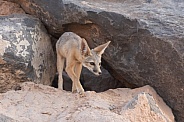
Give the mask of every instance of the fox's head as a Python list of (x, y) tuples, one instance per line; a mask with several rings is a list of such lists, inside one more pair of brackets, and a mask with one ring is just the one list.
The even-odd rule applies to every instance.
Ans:
[(85, 43), (86, 49), (85, 47), (86, 55), (85, 54), (84, 59), (82, 65), (88, 69), (93, 73), (96, 75), (101, 75), (102, 73), (100, 68), (101, 64), (101, 57), (105, 50), (108, 46), (110, 42), (110, 41), (104, 44), (100, 45), (93, 49), (90, 49), (86, 42)]

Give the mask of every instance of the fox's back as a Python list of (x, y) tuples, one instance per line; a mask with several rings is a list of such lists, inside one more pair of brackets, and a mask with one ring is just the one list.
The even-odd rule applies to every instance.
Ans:
[(76, 34), (72, 32), (65, 32), (59, 39), (56, 44), (56, 50), (60, 52), (59, 53), (66, 57), (70, 51), (79, 51), (80, 49), (82, 40), (81, 37), (80, 37)]

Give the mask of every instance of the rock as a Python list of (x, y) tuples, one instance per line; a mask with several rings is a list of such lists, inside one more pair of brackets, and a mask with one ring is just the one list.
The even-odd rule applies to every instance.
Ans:
[(18, 121), (4, 115), (0, 114), (0, 122), (18, 122)]
[(156, 122), (174, 122), (174, 117), (171, 110), (156, 93), (151, 87), (147, 86), (135, 89), (121, 88), (105, 91), (106, 92), (96, 93), (91, 91), (86, 93), (86, 97), (80, 98), (78, 94), (74, 94), (63, 90), (59, 90), (52, 87), (39, 84), (35, 84), (30, 82), (26, 82), (21, 85), (21, 90), (17, 91), (9, 91), (0, 95), (0, 114), (7, 116), (9, 116), (13, 119), (21, 121), (32, 122), (30, 121), (41, 122), (49, 121), (56, 122), (87, 122), (110, 122), (114, 121), (119, 122), (131, 122), (135, 120), (135, 119), (142, 122), (149, 122), (147, 121)]
[[(109, 89), (121, 88), (125, 86), (120, 82), (112, 77), (107, 70), (106, 70), (102, 67), (101, 66), (102, 74), (103, 75), (97, 76), (96, 76), (89, 71), (89, 70), (84, 67), (83, 68), (81, 74), (80, 81), (82, 85), (85, 90), (86, 91), (90, 91), (101, 92), (105, 91)], [(63, 73), (64, 85), (64, 89), (68, 91), (71, 91), (72, 86), (72, 82), (68, 75), (64, 72)], [(58, 76), (57, 74), (53, 82), (52, 87), (53, 85), (56, 89), (58, 87), (57, 84), (58, 84), (57, 80), (58, 82)]]
[[(165, 107), (157, 103), (151, 94), (143, 92), (136, 95), (136, 96), (123, 107), (121, 113), (130, 117), (131, 118), (129, 118), (131, 122), (147, 122), (149, 120), (151, 122), (155, 121), (156, 122), (166, 121), (166, 122), (170, 121), (165, 114), (164, 112), (165, 112), (167, 112), (167, 109), (168, 108), (163, 108)], [(166, 109), (165, 111), (163, 112), (164, 109)], [(168, 114), (170, 113), (166, 113)]]
[(0, 31), (0, 92), (5, 92), (10, 89), (19, 89), (18, 87), (19, 83), (27, 81), (30, 81), (47, 85), (51, 85), (51, 83), (54, 77), (56, 71), (55, 59), (51, 44), (50, 38), (47, 34), (47, 32), (41, 22), (37, 19), (33, 17), (26, 15), (10, 15), (12, 16), (8, 16), (0, 17), (0, 24), (1, 22)]
[[(63, 74), (63, 89), (67, 91), (71, 91), (72, 89), (72, 81), (69, 77), (66, 72), (63, 72), (62, 76)], [(54, 78), (53, 82), (52, 83), (52, 87), (58, 88), (58, 73), (57, 73)]]
[(21, 7), (20, 9), (20, 5), (15, 3), (2, 0), (0, 0), (0, 16), (3, 15), (9, 15), (15, 13), (13, 14), (18, 13), (25, 13)]
[(183, 112), (184, 108), (184, 96), (183, 92), (184, 88), (184, 35), (184, 27), (184, 8), (183, 10), (184, 2), (180, 0), (175, 1), (171, 0), (138, 0), (134, 1), (126, 0), (121, 1), (117, 0), (110, 0), (96, 1), (90, 0), (86, 1), (80, 0), (66, 0), (68, 1), (57, 0), (50, 2), (43, 0), (38, 1), (32, 0), (17, 0), (17, 1), (27, 13), (32, 14), (40, 18), (48, 29), (50, 34), (56, 38), (57, 38), (65, 31), (72, 31), (87, 39), (87, 40), (91, 47), (94, 47), (110, 40), (112, 41), (110, 45), (103, 56), (106, 63), (103, 67), (107, 68), (111, 75), (123, 83), (127, 83), (127, 87), (137, 87), (149, 84), (153, 87), (164, 100), (173, 110), (176, 117), (176, 120), (180, 122), (184, 120), (184, 116)]

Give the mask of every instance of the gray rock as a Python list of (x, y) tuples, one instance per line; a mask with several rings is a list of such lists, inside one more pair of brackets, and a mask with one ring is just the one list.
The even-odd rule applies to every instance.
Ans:
[(53, 2), (46, 2), (46, 0), (36, 1), (31, 0), (24, 2), (17, 0), (27, 13), (33, 14), (40, 18), (48, 28), (50, 34), (57, 38), (65, 31), (72, 31), (87, 39), (91, 47), (94, 47), (107, 41), (108, 39), (112, 41), (110, 45), (103, 56), (106, 63), (104, 66), (113, 76), (123, 83), (125, 82), (132, 87), (139, 87), (147, 84), (151, 85), (172, 109), (176, 117), (176, 120), (180, 122), (184, 120), (184, 116), (183, 112), (184, 108), (184, 96), (183, 92), (184, 88), (184, 24), (184, 2), (180, 0), (175, 1), (171, 0), (122, 0), (124, 1), (116, 0), (110, 0), (96, 1), (90, 0), (86, 1), (80, 0), (56, 0)]
[(0, 114), (0, 122), (18, 122), (18, 121), (11, 118), (2, 114)]
[(55, 70), (55, 59), (54, 54), (52, 48), (50, 39), (44, 27), (41, 22), (37, 19), (33, 17), (25, 15), (12, 15), (10, 16), (4, 16), (0, 17), (0, 24), (1, 22), (0, 31), (0, 92), (4, 92), (10, 89), (14, 88), (16, 89), (18, 84), (25, 81), (30, 81), (47, 85), (51, 85), (51, 83), (54, 77), (56, 71)]
[(108, 71), (103, 68), (101, 68), (102, 71), (102, 75), (98, 76), (96, 76), (89, 71), (88, 69), (84, 68), (83, 69), (81, 75), (81, 82), (84, 87), (85, 90), (88, 91), (92, 91), (101, 92), (105, 91), (109, 89), (121, 88), (125, 86), (122, 83), (115, 79), (110, 75)]
[[(144, 92), (140, 93), (139, 93), (131, 100), (124, 106), (122, 108), (121, 113), (127, 115), (132, 115), (133, 113), (133, 111), (137, 111), (136, 117), (134, 114), (133, 117), (134, 115), (134, 120), (135, 122), (140, 121), (138, 118), (138, 117), (142, 118), (141, 121), (141, 122), (144, 121), (148, 121), (147, 118), (148, 120), (148, 116), (153, 116), (154, 114), (158, 116), (160, 117), (158, 118), (162, 118), (162, 120), (162, 121), (168, 122), (170, 121), (170, 118), (168, 117), (172, 117), (165, 114), (166, 112), (167, 114), (167, 108), (165, 108), (163, 104), (152, 96), (152, 94)], [(155, 118), (152, 120), (149, 121), (161, 121), (161, 120), (154, 120)], [(144, 112), (147, 111), (147, 113), (145, 116), (143, 112)], [(146, 116), (147, 116), (147, 117), (143, 117)]]

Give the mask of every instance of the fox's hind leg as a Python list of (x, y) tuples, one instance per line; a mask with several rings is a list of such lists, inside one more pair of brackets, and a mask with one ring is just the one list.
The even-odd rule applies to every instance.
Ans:
[(58, 88), (62, 90), (63, 90), (63, 79), (62, 74), (64, 66), (65, 58), (61, 56), (61, 55), (57, 53), (57, 70), (59, 75), (58, 78)]

